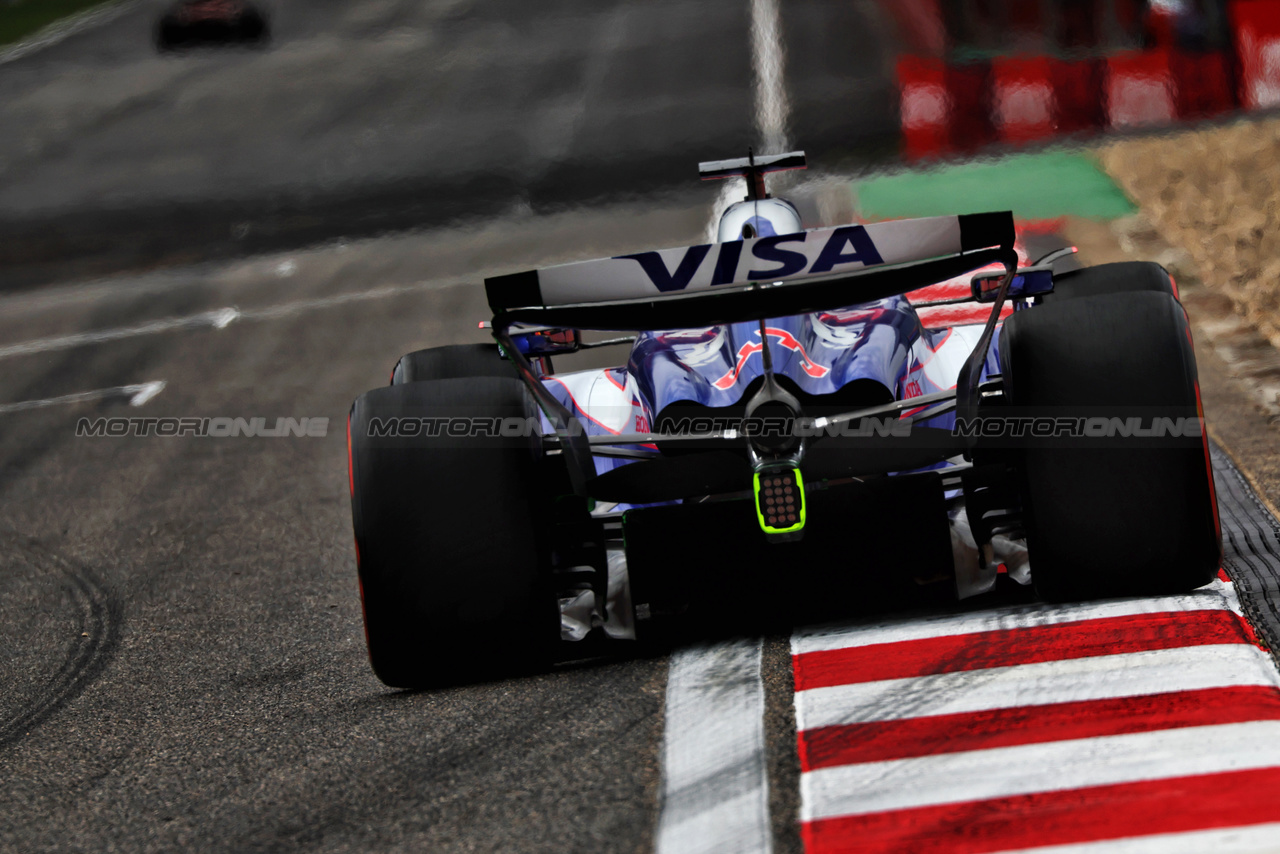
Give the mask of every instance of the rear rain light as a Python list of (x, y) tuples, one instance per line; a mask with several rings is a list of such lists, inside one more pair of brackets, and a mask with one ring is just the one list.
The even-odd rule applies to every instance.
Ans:
[(797, 534), (804, 528), (806, 513), (803, 479), (798, 468), (757, 473), (754, 478), (754, 490), (757, 514), (762, 530), (769, 536)]

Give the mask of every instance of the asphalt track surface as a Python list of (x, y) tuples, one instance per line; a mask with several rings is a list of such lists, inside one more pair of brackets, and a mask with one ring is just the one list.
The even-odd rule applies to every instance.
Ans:
[[(336, 239), (311, 249), (284, 249), (76, 283), (74, 261), (50, 285), (0, 295), (0, 405), (25, 404), (0, 413), (0, 802), (0, 851), (308, 850), (649, 851), (658, 827), (667, 657), (596, 661), (536, 676), (433, 692), (392, 692), (377, 683), (365, 661), (351, 541), (342, 421), (354, 396), (382, 383), (398, 355), (420, 346), (483, 340), (474, 325), (487, 314), (476, 282), (487, 274), (634, 249), (694, 242), (704, 230), (714, 190), (676, 185), (695, 161), (752, 139), (744, 10), (728, 3), (722, 20), (704, 7), (655, 4), (650, 30), (659, 58), (613, 46), (606, 54), (646, 68), (677, 68), (690, 49), (722, 47), (742, 73), (718, 88), (702, 62), (688, 85), (646, 101), (665, 139), (611, 129), (618, 115), (588, 111), (580, 127), (598, 140), (568, 155), (512, 159), (480, 119), (467, 152), (477, 165), (450, 175), (483, 174), (486, 162), (517, 163), (524, 178), (587, 163), (672, 163), (672, 172), (622, 167), (648, 193), (630, 199), (593, 186), (540, 209), (536, 198), (499, 192), (496, 210), (469, 207), (466, 222), (380, 239)], [(124, 16), (95, 39), (81, 36), (0, 69), (0, 87), (30, 86), (55, 71), (67, 96), (107, 75), (111, 62), (185, 63), (188, 88), (167, 80), (134, 108), (167, 116), (185, 90), (243, 60), (228, 53), (153, 61), (138, 30), (146, 18)], [(26, 160), (7, 152), (0, 180), (0, 206), (18, 220), (101, 164), (150, 143), (168, 152), (163, 122), (132, 120), (127, 110)], [(799, 778), (788, 638), (776, 635), (763, 643), (764, 733), (774, 851), (798, 850)], [(96, 416), (329, 418), (327, 436), (298, 438), (75, 438), (77, 419)], [(1211, 422), (1220, 411), (1229, 445), (1275, 456), (1268, 427), (1252, 421), (1210, 353), (1200, 353)], [(287, 52), (291, 25), (309, 47), (362, 13), (384, 35), (406, 4), (331, 5), (291, 20), (284, 4), (277, 10), (277, 51)], [(213, 192), (180, 168), (171, 183), (146, 171), (160, 157), (154, 150), (119, 168), (147, 190), (126, 209), (181, 210), (176, 198)], [(1276, 573), (1265, 557), (1267, 528), (1226, 525), (1253, 568), (1236, 582), (1259, 585), (1245, 612), (1266, 632)], [(560, 26), (544, 30), (579, 51), (597, 43), (589, 15), (565, 4)], [(310, 187), (304, 127), (295, 141), (299, 169), (290, 185), (286, 155), (262, 168), (304, 198)], [(59, 217), (121, 200), (127, 179), (60, 201)], [(530, 6), (455, 4), (430, 7), (466, 18), (502, 11), (517, 31)], [(807, 94), (796, 106), (794, 139), (826, 133)], [(514, 96), (514, 127), (548, 107)], [(137, 408), (128, 405), (140, 385), (164, 381), (163, 390)], [(430, 157), (390, 182), (438, 175)], [(969, 608), (1022, 603), (1026, 594), (1012, 590)], [(524, 56), (533, 64), (566, 54), (541, 43)], [(823, 51), (792, 51), (791, 77)], [(1238, 517), (1253, 499), (1235, 489), (1228, 505)], [(351, 174), (352, 187), (379, 186), (368, 174)], [(825, 10), (816, 2), (807, 8), (817, 32)], [(73, 104), (43, 115), (80, 118)], [(392, 149), (379, 149), (368, 163), (392, 162)], [(347, 110), (380, 108), (352, 95)], [(597, 109), (631, 110), (602, 95)]]
[[(478, 0), (414, 3), (403, 0), (265, 0), (274, 39), (266, 49), (192, 49), (160, 55), (151, 46), (152, 26), (165, 4), (142, 0), (125, 15), (0, 67), (0, 264), (0, 288), (149, 263), (219, 257), (524, 209), (543, 211), (686, 186), (699, 160), (742, 155), (759, 141), (753, 119), (749, 3), (740, 0), (628, 2)], [(893, 34), (869, 1), (844, 4), (807, 0), (789, 4), (784, 23), (788, 60), (792, 136), (828, 167), (894, 152), (897, 138), (896, 100), (891, 81)]]
[[(209, 324), (4, 359), (4, 400), (44, 400), (69, 392), (131, 385), (137, 375), (167, 382), (162, 394), (135, 410), (123, 399), (14, 412), (0, 425), (5, 541), (0, 576), (6, 689), (0, 702), (6, 786), (0, 796), (0, 850), (643, 850), (654, 822), (665, 661), (641, 660), (435, 693), (387, 692), (367, 667), (355, 579), (345, 465), (344, 419), (350, 399), (384, 381), (398, 354), (432, 342), (472, 340), (485, 304), (471, 277), (420, 282), (423, 251), (437, 270), (537, 248), (553, 230), (509, 222), (478, 234), (444, 233), (430, 246), (411, 238), (148, 276), (78, 289), (49, 288), (8, 302), (2, 314), (6, 344), (78, 330), (134, 328), (156, 318), (190, 316), (233, 304), (243, 312), (290, 307), (219, 329)], [(79, 416), (144, 414), (330, 417), (325, 438), (76, 439)], [(408, 288), (396, 295), (333, 303), (333, 296), (365, 292), (374, 283)], [(583, 234), (590, 230), (580, 221), (560, 225)]]

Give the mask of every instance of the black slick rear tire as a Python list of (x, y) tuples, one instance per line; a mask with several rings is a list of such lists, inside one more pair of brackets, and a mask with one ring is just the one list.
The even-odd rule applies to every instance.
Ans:
[(470, 681), (538, 666), (558, 636), (559, 623), (555, 597), (546, 582), (549, 560), (537, 504), (544, 462), (538, 435), (514, 438), (402, 435), (386, 428), (392, 419), (486, 418), (537, 419), (537, 410), (526, 388), (514, 378), (479, 377), (400, 384), (367, 392), (354, 402), (349, 423), (352, 508), (368, 649), (374, 671), (383, 682), (394, 687), (413, 688)]
[(1092, 266), (1072, 271), (1055, 276), (1054, 291), (1042, 298), (1046, 305), (1073, 299), (1117, 293), (1148, 292), (1165, 293), (1177, 299), (1179, 295), (1172, 277), (1161, 265), (1153, 262), (1131, 261)]
[(430, 380), (454, 379), (472, 377), (494, 377), (517, 378), (518, 374), (512, 363), (502, 358), (496, 344), (464, 344), (443, 346), (415, 351), (402, 356), (393, 369), (391, 377), (391, 385)]
[[(1053, 601), (1184, 592), (1211, 582), (1220, 564), (1221, 538), (1205, 438), (1193, 427), (1191, 436), (1157, 438), (1136, 435), (1068, 440), (1060, 438), (1027, 439), (1019, 453), (1026, 529), (1033, 582), (1042, 596)], [(1201, 425), (1195, 360), (1185, 313), (1170, 294), (1147, 291), (1083, 297), (1015, 313), (1004, 325), (999, 343), (1009, 413), (1106, 419), (1139, 416), (1146, 425), (1154, 418), (1187, 419)]]

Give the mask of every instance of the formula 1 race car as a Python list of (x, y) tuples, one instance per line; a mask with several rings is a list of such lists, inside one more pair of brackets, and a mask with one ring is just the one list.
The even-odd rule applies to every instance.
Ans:
[(243, 0), (180, 0), (169, 8), (157, 24), (155, 36), (158, 49), (165, 50), (195, 44), (244, 43), (261, 44), (269, 38), (268, 22), (262, 12)]
[[(993, 586), (1002, 543), (1023, 551), (1037, 594), (1059, 600), (1185, 591), (1211, 582), (1219, 566), (1221, 541), (1190, 332), (1173, 280), (1159, 265), (1133, 262), (1055, 273), (1052, 256), (1020, 269), (1011, 213), (985, 213), (803, 230), (796, 207), (766, 194), (765, 173), (804, 167), (804, 153), (702, 163), (703, 178), (744, 177), (749, 194), (722, 215), (717, 244), (636, 253), (486, 279), (495, 344), (438, 347), (407, 354), (395, 365), (390, 385), (358, 397), (348, 419), (349, 477), (366, 634), (374, 671), (389, 686), (427, 686), (543, 659), (549, 646), (602, 629), (614, 636), (642, 638), (652, 625), (693, 612), (731, 614), (745, 602), (818, 601), (836, 615), (875, 589), (868, 578), (901, 577), (908, 586), (942, 575), (961, 597)], [(967, 292), (941, 302), (991, 308), (982, 324), (928, 329), (907, 293), (961, 276)], [(620, 342), (591, 340), (581, 330), (626, 330), (630, 356), (619, 366), (556, 375), (551, 357)], [(972, 539), (977, 571), (961, 573), (956, 547), (957, 525)]]

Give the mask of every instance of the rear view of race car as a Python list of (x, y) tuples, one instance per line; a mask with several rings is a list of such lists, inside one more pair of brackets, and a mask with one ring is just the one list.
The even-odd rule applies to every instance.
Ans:
[[(349, 476), (367, 637), (374, 670), (390, 686), (430, 685), (546, 661), (562, 637), (563, 604), (590, 594), (590, 626), (634, 626), (638, 635), (708, 599), (729, 613), (739, 601), (820, 600), (831, 615), (867, 596), (867, 576), (903, 576), (907, 585), (958, 572), (952, 519), (962, 518), (976, 554), (976, 575), (951, 581), (962, 596), (994, 581), (997, 546), (1013, 543), (1029, 557), (1032, 582), (1044, 598), (1069, 599), (1182, 591), (1210, 582), (1218, 566), (1220, 541), (1190, 334), (1173, 282), (1158, 264), (1115, 264), (1055, 275), (1049, 260), (1020, 269), (1011, 214), (993, 213), (803, 230), (794, 206), (766, 194), (765, 173), (804, 166), (803, 153), (702, 164), (704, 178), (746, 177), (749, 196), (723, 214), (717, 244), (644, 252), (487, 279), (495, 344), (439, 347), (408, 354), (394, 367), (391, 384), (356, 400), (349, 421)], [(967, 301), (992, 307), (985, 326), (927, 330), (905, 293), (977, 270)], [(634, 335), (625, 365), (557, 375), (551, 358), (588, 347), (583, 330), (621, 330)], [(716, 566), (733, 565), (733, 590), (708, 589)], [(622, 572), (630, 597), (609, 596)]]
[(156, 44), (160, 50), (169, 50), (189, 45), (235, 43), (260, 44), (269, 38), (268, 22), (262, 12), (244, 0), (180, 0), (169, 8), (156, 25)]

